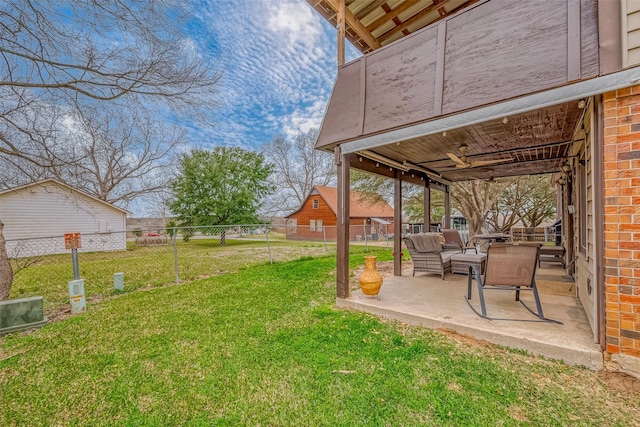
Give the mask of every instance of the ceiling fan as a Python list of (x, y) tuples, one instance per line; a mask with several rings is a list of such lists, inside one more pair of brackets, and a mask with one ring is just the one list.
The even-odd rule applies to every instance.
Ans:
[(514, 180), (513, 177), (507, 177), (495, 178), (492, 171), (489, 176), (488, 178), (481, 178), (471, 177), (472, 179), (489, 183), (496, 183), (509, 182)]
[(511, 158), (489, 160), (485, 160), (467, 161), (466, 154), (467, 156), (468, 147), (467, 145), (463, 145), (459, 147), (460, 153), (460, 157), (453, 153), (448, 152), (447, 155), (455, 164), (455, 168), (471, 168), (513, 161), (515, 159)]

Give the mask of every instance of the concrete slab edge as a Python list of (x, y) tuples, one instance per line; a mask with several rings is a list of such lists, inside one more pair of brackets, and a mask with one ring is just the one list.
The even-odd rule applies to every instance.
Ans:
[(530, 354), (560, 360), (571, 365), (583, 366), (593, 370), (602, 370), (604, 366), (604, 359), (601, 351), (590, 351), (582, 349), (566, 348), (559, 346), (530, 340), (523, 337), (513, 337), (473, 328), (446, 321), (431, 319), (406, 313), (401, 313), (383, 308), (367, 305), (365, 310), (363, 305), (359, 304), (358, 301), (338, 298), (335, 305), (339, 308), (348, 308), (377, 315), (409, 324), (434, 329), (443, 329), (452, 330), (460, 334), (466, 335), (495, 344), (507, 347), (526, 351)]

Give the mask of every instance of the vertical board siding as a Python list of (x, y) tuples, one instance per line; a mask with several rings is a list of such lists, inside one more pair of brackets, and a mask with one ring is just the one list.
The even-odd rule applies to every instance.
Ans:
[(435, 84), (437, 28), (432, 28), (427, 31), (421, 32), (410, 38), (409, 43), (399, 43), (388, 48), (372, 54), (367, 57), (366, 90), (366, 110), (364, 128), (364, 134), (377, 132), (390, 126), (394, 127), (411, 123), (433, 116), (434, 88)]
[[(360, 62), (363, 58), (338, 68), (338, 74), (325, 115), (318, 141), (331, 141), (340, 139), (358, 137), (362, 132), (361, 96), (360, 78), (361, 68)], [(316, 148), (320, 146), (317, 142)]]
[[(567, 0), (566, 7), (551, 7), (548, 0), (490, 0), (445, 19), (340, 68), (316, 146), (318, 148), (430, 120), (442, 116), (565, 85), (573, 81), (598, 76), (600, 71), (598, 12), (598, 0)], [(572, 32), (569, 44), (570, 22)]]
[(594, 77), (599, 74), (599, 48), (598, 25), (598, 15), (597, 2), (590, 0), (581, 0), (580, 10), (581, 18), (581, 22), (580, 26), (581, 30), (581, 51), (580, 55), (581, 61), (581, 74), (582, 78)]
[[(455, 16), (448, 21), (446, 46), (445, 83), (443, 106), (443, 113), (451, 113), (469, 108), (522, 95), (567, 83), (567, 9), (550, 7), (547, 0), (491, 2), (485, 6), (494, 5), (492, 13), (483, 12), (477, 19), (460, 21)], [(476, 13), (477, 9), (472, 10), (466, 14)]]
[[(9, 253), (20, 251), (19, 256), (26, 256), (68, 252), (64, 247), (64, 241), (62, 237), (65, 233), (79, 232), (84, 235), (82, 241), (84, 251), (122, 250), (126, 249), (126, 216), (124, 212), (81, 194), (54, 184), (47, 184), (46, 187), (38, 186), (28, 187), (0, 195), (0, 217), (5, 224), (4, 233)], [(26, 245), (10, 240), (43, 238), (44, 237), (57, 237), (46, 241)], [(99, 234), (101, 221), (106, 227), (107, 233)], [(23, 250), (17, 247), (22, 244)]]

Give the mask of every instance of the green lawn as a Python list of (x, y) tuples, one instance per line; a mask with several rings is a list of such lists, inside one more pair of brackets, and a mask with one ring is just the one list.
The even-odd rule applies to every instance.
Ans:
[[(358, 312), (335, 310), (335, 259), (331, 257), (305, 258), (299, 261), (261, 265), (199, 281), (126, 293), (89, 305), (88, 312), (31, 332), (0, 338), (0, 426), (75, 425), (331, 425), (452, 425), (492, 426), (499, 425), (633, 425), (640, 417), (640, 398), (607, 389), (595, 373), (492, 346), (470, 346), (439, 333), (379, 319)], [(353, 266), (363, 263), (362, 253), (352, 255)], [(389, 251), (378, 252), (380, 259), (390, 259)]]
[[(137, 246), (130, 242), (126, 251), (79, 253), (80, 276), (85, 282), (85, 292), (88, 299), (114, 295), (113, 274), (123, 271), (127, 290), (165, 285), (175, 283), (176, 277), (174, 250), (173, 245), (152, 246)], [(194, 239), (187, 243), (179, 240), (177, 246), (179, 280), (183, 282), (204, 278), (229, 272), (234, 272), (252, 265), (270, 263), (269, 250), (264, 240), (256, 239), (227, 239), (227, 246), (220, 246), (218, 239)], [(73, 269), (70, 254), (39, 257), (37, 262), (20, 271), (14, 267), (15, 275), (10, 298), (21, 298), (33, 296), (43, 296), (47, 310), (69, 305), (68, 282), (73, 279)], [(329, 246), (326, 250), (323, 244), (315, 242), (300, 242), (275, 239), (270, 242), (271, 260), (282, 261), (296, 259), (304, 255), (324, 255), (328, 250), (335, 252), (335, 245)]]

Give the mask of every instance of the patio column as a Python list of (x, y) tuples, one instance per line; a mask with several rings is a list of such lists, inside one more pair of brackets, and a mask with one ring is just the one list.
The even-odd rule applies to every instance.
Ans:
[(447, 229), (451, 228), (451, 223), (450, 196), (450, 186), (446, 184), (444, 191), (444, 200), (445, 216), (445, 220), (443, 226), (443, 227)]
[(402, 238), (402, 180), (400, 171), (396, 170), (395, 172), (394, 185), (394, 259), (394, 276), (402, 276)]
[(337, 255), (336, 288), (338, 298), (347, 298), (350, 296), (349, 283), (349, 248), (350, 204), (350, 163), (341, 152), (340, 147), (336, 147), (335, 152), (335, 159), (337, 167), (337, 199), (338, 204), (337, 211)]
[(427, 177), (425, 180), (424, 197), (424, 215), (423, 213), (424, 220), (425, 232), (430, 232), (430, 212), (431, 208), (430, 189), (431, 189), (430, 185), (430, 181)]

